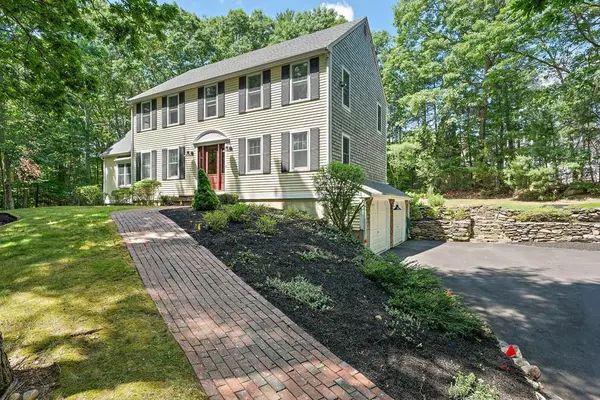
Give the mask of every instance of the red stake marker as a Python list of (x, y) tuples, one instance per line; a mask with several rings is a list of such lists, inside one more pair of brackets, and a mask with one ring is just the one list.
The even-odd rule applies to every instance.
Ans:
[(509, 345), (509, 346), (505, 353), (507, 357), (515, 357), (517, 355), (515, 350), (513, 346), (514, 345)]

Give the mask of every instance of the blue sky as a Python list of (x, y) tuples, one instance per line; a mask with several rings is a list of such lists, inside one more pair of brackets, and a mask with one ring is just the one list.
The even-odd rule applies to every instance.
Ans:
[[(348, 19), (355, 19), (367, 16), (372, 30), (378, 30), (385, 29), (394, 33), (392, 7), (398, 0), (316, 0), (302, 1), (280, 0), (176, 0), (175, 2), (182, 8), (199, 16), (213, 16), (226, 14), (230, 9), (241, 8), (248, 12), (259, 9), (269, 16), (273, 16), (278, 12), (288, 9), (299, 10), (311, 9), (321, 4), (333, 8)], [(172, 3), (174, 0), (158, 0), (162, 3)]]

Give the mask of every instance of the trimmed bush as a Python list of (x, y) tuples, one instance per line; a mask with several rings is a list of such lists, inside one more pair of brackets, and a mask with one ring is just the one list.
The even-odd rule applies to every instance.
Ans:
[(237, 204), (239, 201), (239, 197), (237, 194), (231, 193), (225, 193), (217, 195), (221, 205), (230, 205)]
[(113, 202), (117, 204), (124, 204), (128, 203), (132, 201), (132, 190), (129, 188), (124, 188), (120, 189), (116, 189), (111, 192), (110, 197), (112, 201)]
[(132, 187), (133, 200), (142, 204), (151, 205), (155, 203), (157, 192), (162, 183), (156, 180), (147, 179), (140, 181), (136, 182)]
[(259, 233), (267, 235), (271, 235), (275, 234), (275, 229), (277, 222), (276, 220), (272, 218), (267, 215), (262, 215), (264, 216), (259, 217), (256, 222), (256, 228)]
[(331, 309), (332, 299), (324, 293), (322, 286), (315, 285), (302, 276), (296, 276), (290, 281), (284, 281), (277, 277), (273, 278), (268, 277), (265, 283), (267, 286), (284, 295), (290, 297), (314, 310), (326, 311), (325, 310)]
[(102, 204), (103, 196), (102, 190), (99, 186), (93, 185), (86, 186), (81, 186), (76, 189), (76, 193), (77, 203), (80, 205), (98, 205)]
[(516, 216), (515, 219), (520, 222), (573, 222), (573, 216), (569, 211), (561, 210), (551, 207), (545, 207), (523, 212)]
[(215, 192), (212, 188), (209, 180), (206, 174), (203, 169), (198, 169), (198, 182), (194, 197), (192, 204), (192, 208), (198, 211), (206, 211), (215, 210), (219, 205), (219, 199)]
[(203, 214), (203, 218), (206, 225), (207, 229), (214, 231), (223, 231), (226, 229), (228, 221), (228, 216), (226, 212), (219, 210), (212, 212), (208, 212)]
[(229, 222), (240, 223), (247, 222), (250, 218), (251, 207), (249, 205), (242, 203), (237, 204), (224, 206), (224, 210), (227, 214)]

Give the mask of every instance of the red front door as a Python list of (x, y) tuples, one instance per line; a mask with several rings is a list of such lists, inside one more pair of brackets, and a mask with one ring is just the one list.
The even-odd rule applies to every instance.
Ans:
[(223, 143), (218, 145), (200, 147), (198, 153), (199, 158), (198, 163), (207, 175), (211, 183), (212, 188), (215, 190), (224, 190), (224, 157), (223, 153), (224, 147)]

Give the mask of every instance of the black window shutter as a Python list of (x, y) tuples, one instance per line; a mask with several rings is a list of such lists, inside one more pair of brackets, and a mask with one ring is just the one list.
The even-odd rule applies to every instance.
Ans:
[(319, 57), (314, 57), (316, 58), (311, 58), (309, 63), (310, 65), (310, 89), (311, 99), (320, 99), (319, 64)]
[(245, 113), (246, 111), (246, 77), (244, 76), (239, 78), (239, 113)]
[(157, 152), (156, 150), (152, 150), (151, 155), (152, 162), (151, 179), (156, 180), (157, 178)]
[(178, 108), (179, 112), (179, 125), (181, 125), (185, 124), (185, 92), (180, 92), (179, 95)]
[(136, 132), (140, 132), (141, 130), (141, 103), (137, 103), (136, 106), (136, 119), (135, 117), (136, 125)]
[(263, 71), (263, 86), (262, 90), (263, 102), (263, 108), (267, 109), (272, 107), (271, 106), (271, 69)]
[(285, 65), (281, 67), (281, 105), (289, 105), (290, 101), (290, 65)]
[(167, 109), (167, 97), (165, 96), (166, 97), (162, 97), (162, 127), (165, 128), (166, 128), (168, 124)]
[(317, 170), (319, 167), (319, 159), (320, 159), (319, 155), (320, 143), (320, 132), (319, 128), (311, 128), (310, 131), (310, 170)]
[(200, 122), (204, 120), (204, 87), (199, 87), (198, 90), (198, 121)]
[(245, 175), (246, 173), (246, 139), (244, 138), (239, 138), (238, 143), (239, 148), (238, 156), (238, 160), (239, 166), (238, 164), (239, 175)]
[(225, 115), (225, 81), (224, 83), (223, 81), (218, 83), (217, 87), (218, 87), (217, 103), (218, 113), (218, 117), (224, 117)]
[(289, 161), (290, 155), (290, 132), (283, 132), (281, 135), (281, 172), (284, 173), (289, 172), (290, 160)]
[(157, 99), (152, 99), (151, 104), (151, 126), (152, 130), (156, 130), (157, 128)]
[(162, 163), (161, 161), (162, 167), (162, 179), (163, 181), (167, 180), (167, 176), (168, 156), (168, 150), (166, 149), (162, 149)]
[(140, 153), (136, 153), (135, 162), (135, 180), (136, 182), (141, 180), (141, 155)]
[(179, 149), (179, 179), (185, 179), (185, 146), (180, 146)]
[(263, 135), (263, 164), (262, 169), (264, 174), (270, 174), (271, 172), (271, 135), (267, 134), (268, 135)]

